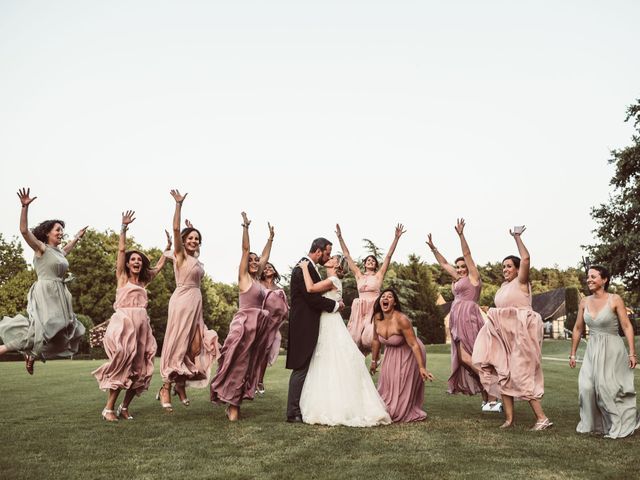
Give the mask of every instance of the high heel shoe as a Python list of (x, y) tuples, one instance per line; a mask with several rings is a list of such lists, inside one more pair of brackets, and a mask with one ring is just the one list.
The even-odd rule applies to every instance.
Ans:
[(105, 421), (110, 422), (116, 422), (118, 421), (118, 417), (114, 418), (111, 419), (107, 418), (107, 414), (111, 414), (116, 415), (116, 411), (111, 409), (104, 408), (101, 414), (102, 417)]
[(35, 374), (34, 373), (34, 369), (35, 357), (29, 354), (25, 355), (25, 365), (27, 372), (31, 375)]
[(185, 384), (176, 384), (178, 383), (174, 384), (173, 393), (174, 395), (178, 396), (182, 404), (186, 407), (190, 406), (190, 401), (188, 397), (186, 395)]
[(168, 413), (169, 413), (173, 412), (173, 408), (171, 403), (162, 401), (161, 396), (161, 392), (164, 390), (168, 392), (169, 399), (170, 397), (170, 388), (168, 385), (165, 389), (165, 385), (164, 383), (162, 387), (161, 387), (156, 395), (156, 400), (160, 401), (161, 403), (161, 407)]
[[(127, 407), (123, 407), (123, 406), (124, 405), (120, 404), (117, 409), (117, 410), (116, 414), (118, 418), (120, 418), (128, 420), (132, 420), (135, 418), (129, 414), (128, 409)], [(122, 413), (125, 412), (127, 413)]]

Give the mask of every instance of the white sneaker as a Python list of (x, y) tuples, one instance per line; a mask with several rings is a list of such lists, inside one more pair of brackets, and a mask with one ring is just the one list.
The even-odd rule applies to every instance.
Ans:
[(481, 407), (482, 412), (492, 412), (493, 410), (492, 411), (493, 405), (491, 404), (496, 402), (483, 402), (482, 409)]
[(503, 411), (503, 405), (501, 401), (497, 401), (493, 406), (490, 411), (496, 413), (502, 413)]

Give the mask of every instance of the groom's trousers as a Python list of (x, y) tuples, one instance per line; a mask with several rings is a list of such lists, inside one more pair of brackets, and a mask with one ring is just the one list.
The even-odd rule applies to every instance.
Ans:
[(300, 403), (301, 394), (309, 367), (311, 359), (311, 356), (301, 368), (292, 370), (289, 383), (287, 413), (287, 418), (292, 418), (297, 416), (301, 416)]

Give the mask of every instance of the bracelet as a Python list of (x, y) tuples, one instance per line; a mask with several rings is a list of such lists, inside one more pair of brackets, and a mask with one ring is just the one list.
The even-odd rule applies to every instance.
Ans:
[(636, 354), (629, 354), (628, 357), (632, 358), (636, 358)]
[(123, 232), (127, 230), (128, 230), (128, 226), (126, 224), (122, 224), (121, 227), (121, 232)]
[(570, 355), (569, 357), (570, 361), (571, 359), (575, 360), (576, 358), (576, 356), (574, 355)]
[(249, 224), (245, 224), (243, 223), (240, 225), (244, 228), (248, 228), (249, 226)]

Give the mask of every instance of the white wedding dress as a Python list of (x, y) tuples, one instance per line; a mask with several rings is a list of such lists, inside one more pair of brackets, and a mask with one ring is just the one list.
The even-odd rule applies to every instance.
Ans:
[[(300, 405), (303, 421), (310, 424), (341, 425), (356, 427), (368, 427), (377, 425), (390, 424), (391, 420), (384, 403), (378, 393), (366, 366), (364, 357), (353, 341), (340, 314), (323, 312), (320, 318), (318, 341), (312, 357), (301, 395)], [(340, 301), (342, 296), (342, 284), (337, 277), (329, 277), (337, 289), (327, 292), (323, 296), (335, 301)]]

